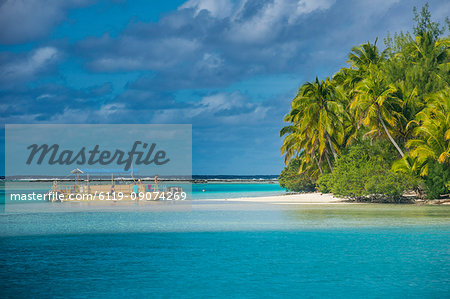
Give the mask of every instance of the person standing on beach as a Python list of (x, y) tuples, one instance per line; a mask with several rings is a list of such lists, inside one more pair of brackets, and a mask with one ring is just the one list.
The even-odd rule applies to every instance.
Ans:
[(135, 183), (132, 188), (134, 195), (135, 195), (134, 200), (138, 200), (139, 198), (139, 185)]
[(116, 186), (112, 185), (111, 186), (110, 194), (112, 198), (113, 197), (114, 199), (115, 195), (115, 187)]
[(159, 192), (158, 181), (158, 175), (156, 174), (154, 178), (155, 186), (155, 187), (154, 191)]

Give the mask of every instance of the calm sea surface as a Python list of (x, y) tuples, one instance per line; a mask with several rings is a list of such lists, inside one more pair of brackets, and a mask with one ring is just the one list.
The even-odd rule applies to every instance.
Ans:
[[(267, 183), (261, 182), (251, 182), (241, 183), (238, 181), (233, 182), (213, 182), (198, 184), (191, 184), (171, 182), (162, 184), (169, 186), (182, 186), (184, 190), (192, 192), (192, 199), (204, 199), (227, 198), (250, 197), (277, 195), (286, 193), (285, 189), (281, 188), (278, 183), (274, 182)], [(7, 186), (9, 190), (13, 190), (17, 193), (28, 193), (35, 192), (45, 194), (51, 187), (52, 182), (8, 182)], [(149, 181), (144, 183), (145, 185), (153, 183)], [(72, 183), (64, 183), (71, 186), (74, 184)], [(105, 182), (103, 183), (107, 184), (110, 182)]]
[[(159, 203), (145, 207), (123, 206), (106, 209), (65, 205), (35, 204), (36, 208), (22, 209), (15, 207), (0, 215), (0, 263), (1, 297), (71, 297), (75, 298), (160, 297), (168, 298), (289, 297), (311, 298), (320, 297), (355, 298), (450, 298), (450, 206), (382, 205), (277, 205), (220, 201), (198, 200), (173, 204)], [(233, 184), (239, 191), (230, 186), (221, 186), (223, 193), (242, 195), (244, 186)], [(262, 186), (269, 190), (248, 192), (283, 192), (271, 186)]]

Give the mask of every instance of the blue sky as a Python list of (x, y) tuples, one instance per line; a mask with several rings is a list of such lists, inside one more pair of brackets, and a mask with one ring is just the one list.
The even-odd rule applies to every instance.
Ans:
[[(193, 125), (193, 174), (278, 174), (284, 165), (279, 150), (281, 143), (279, 136), (283, 115), (289, 111), (289, 104), (301, 82), (330, 76), (343, 66), (351, 47), (378, 38), (381, 42), (388, 32), (408, 31), (413, 27), (412, 6), (423, 6), (426, 1), (387, 0), (358, 1), (318, 0), (269, 0), (265, 1), (227, 0), (152, 1), (36, 0), (0, 1), (0, 107), (2, 123), (149, 123), (166, 124), (177, 123)], [(450, 3), (446, 1), (429, 1), (432, 17), (442, 23), (450, 11)]]

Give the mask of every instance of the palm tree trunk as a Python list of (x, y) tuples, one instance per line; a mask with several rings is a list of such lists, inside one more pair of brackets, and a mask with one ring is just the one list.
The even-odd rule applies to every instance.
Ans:
[(388, 131), (388, 130), (382, 118), (380, 113), (378, 111), (378, 117), (388, 137), (393, 144), (396, 148), (402, 157), (406, 156), (405, 155), (398, 145), (392, 137)]
[(333, 168), (327, 153), (325, 153), (328, 164), (330, 168), (331, 172), (333, 172)]
[(315, 156), (314, 155), (314, 160), (315, 160), (321, 174), (322, 176), (323, 172), (322, 169), (320, 165), (320, 164)]
[(337, 159), (337, 154), (334, 148), (329, 135), (325, 130), (325, 135), (328, 141), (333, 155), (335, 160)]

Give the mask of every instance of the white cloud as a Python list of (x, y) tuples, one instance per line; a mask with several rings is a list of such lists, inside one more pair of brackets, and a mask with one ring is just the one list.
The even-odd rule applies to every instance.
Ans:
[(248, 0), (233, 1), (227, 0), (189, 0), (178, 8), (183, 9), (190, 8), (195, 10), (195, 17), (203, 10), (208, 11), (212, 17), (221, 18), (229, 17), (234, 24), (230, 34), (233, 36), (237, 35), (241, 37), (244, 35), (246, 40), (253, 41), (257, 40), (266, 36), (270, 30), (276, 29), (275, 26), (281, 21), (286, 20), (290, 23), (295, 22), (302, 15), (309, 14), (317, 10), (325, 10), (329, 8), (334, 4), (335, 0), (276, 0), (266, 3), (264, 8), (250, 20), (243, 21), (239, 19), (243, 12)]
[(276, 35), (281, 24), (279, 24), (280, 19), (284, 17), (286, 13), (286, 1), (281, 0), (277, 0), (272, 3), (267, 5), (256, 15), (250, 19), (243, 22), (235, 22), (230, 29), (228, 36), (229, 39), (238, 42), (251, 42), (265, 41)]
[(249, 124), (262, 123), (271, 107), (266, 107), (261, 103), (254, 103), (250, 101), (240, 93), (235, 92), (230, 94), (224, 93), (219, 93), (203, 97), (200, 101), (193, 103), (189, 107), (181, 109), (160, 110), (155, 113), (152, 122), (157, 123), (163, 123), (172, 122), (176, 118), (178, 122), (185, 123), (194, 123), (201, 126), (209, 126), (213, 123), (216, 124), (236, 125), (243, 124), (247, 125)]
[(125, 105), (121, 103), (117, 103), (119, 104), (106, 104), (101, 107), (98, 112), (99, 115), (107, 119), (115, 114), (116, 114), (122, 110), (125, 109)]
[(195, 9), (195, 17), (200, 11), (204, 10), (208, 11), (213, 17), (222, 18), (229, 17), (233, 9), (233, 3), (228, 0), (190, 0), (185, 3), (178, 8), (180, 9)]
[[(110, 37), (105, 36), (94, 43), (98, 46), (104, 47), (107, 53), (91, 62), (90, 65), (93, 69), (103, 71), (146, 69), (157, 70), (163, 68), (169, 67), (183, 61), (191, 55), (195, 55), (197, 50), (200, 46), (198, 42), (194, 40), (190, 40), (182, 37), (149, 37), (144, 39), (139, 36), (124, 36), (122, 40), (118, 43), (114, 43)], [(91, 45), (89, 41), (85, 43), (90, 47)]]
[(2, 66), (0, 70), (1, 80), (5, 82), (24, 81), (32, 78), (39, 73), (46, 70), (50, 66), (57, 61), (59, 56), (59, 52), (56, 48), (52, 47), (41, 47), (29, 53), (24, 57), (13, 59), (8, 63)]
[[(88, 38), (78, 44), (84, 56), (88, 58), (86, 65), (93, 72), (107, 72), (137, 70), (150, 70), (158, 72), (157, 77), (164, 72), (172, 81), (178, 78), (181, 85), (189, 87), (194, 80), (202, 80), (205, 86), (215, 84), (222, 84), (231, 78), (257, 73), (269, 69), (283, 69), (292, 64), (291, 60), (300, 50), (304, 39), (291, 37), (303, 34), (296, 29), (306, 15), (331, 7), (335, 0), (283, 0), (263, 1), (231, 0), (189, 0), (179, 7), (178, 11), (161, 18), (158, 23), (132, 23), (117, 37), (106, 35)], [(211, 18), (197, 18), (197, 16), (208, 11)]]
[(66, 11), (71, 8), (76, 7), (83, 6), (91, 2), (90, 0), (6, 0), (0, 2), (0, 32), (0, 43), (7, 44), (26, 42), (37, 38), (44, 37), (52, 28), (63, 20), (66, 16)]
[(220, 56), (220, 55), (212, 53), (206, 53), (203, 55), (203, 59), (200, 62), (200, 67), (208, 69), (214, 69), (219, 68), (224, 65), (224, 61)]
[[(324, 10), (331, 7), (335, 0), (276, 0), (267, 4), (252, 17), (248, 19), (241, 20), (240, 15), (243, 10), (244, 5), (236, 5), (232, 19), (234, 20), (228, 33), (228, 37), (231, 41), (249, 43), (266, 41), (276, 36), (279, 31), (287, 24), (292, 24), (297, 22), (301, 16), (320, 10)], [(241, 3), (246, 3), (246, 0)]]
[(319, 10), (325, 10), (331, 7), (331, 6), (334, 2), (335, 1), (325, 0), (299, 0), (297, 4), (296, 15), (298, 16), (304, 14), (308, 14), (314, 11)]
[(67, 123), (67, 119), (68, 120), (73, 123), (113, 123), (120, 122), (127, 119), (128, 116), (133, 113), (133, 111), (127, 110), (124, 105), (119, 103), (120, 104), (105, 104), (97, 109), (85, 109), (71, 108), (67, 107), (60, 113), (54, 113), (51, 117), (47, 122), (52, 123)]

